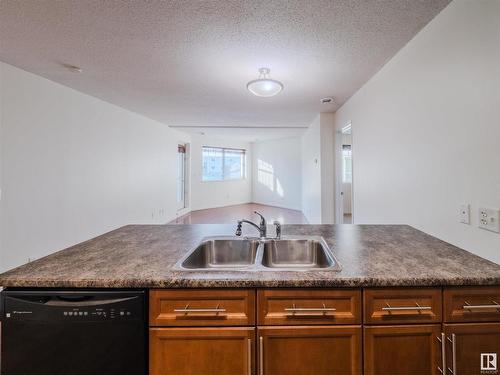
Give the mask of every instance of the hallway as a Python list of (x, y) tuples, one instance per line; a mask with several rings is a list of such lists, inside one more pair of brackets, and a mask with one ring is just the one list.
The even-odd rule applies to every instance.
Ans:
[(269, 224), (276, 220), (283, 224), (306, 224), (308, 223), (301, 211), (253, 203), (244, 204), (193, 211), (170, 222), (167, 224), (232, 224), (241, 219), (247, 219), (255, 222), (259, 222), (259, 217), (252, 212), (258, 211), (265, 217)]

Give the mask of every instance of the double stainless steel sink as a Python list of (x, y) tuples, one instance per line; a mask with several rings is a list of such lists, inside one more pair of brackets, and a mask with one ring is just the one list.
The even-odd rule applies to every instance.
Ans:
[(248, 271), (252, 270), (265, 271), (293, 271), (326, 270), (340, 271), (341, 267), (330, 249), (322, 237), (311, 236), (303, 237), (296, 236), (279, 239), (266, 239), (231, 237), (214, 237), (206, 238), (194, 249), (185, 256), (176, 264), (175, 268), (185, 270), (209, 270), (230, 271), (237, 270)]

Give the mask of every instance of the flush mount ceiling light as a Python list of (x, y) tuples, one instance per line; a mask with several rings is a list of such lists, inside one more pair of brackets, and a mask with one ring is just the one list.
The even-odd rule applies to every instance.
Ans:
[(284, 86), (280, 81), (274, 80), (270, 78), (270, 68), (259, 68), (259, 78), (251, 81), (247, 85), (247, 89), (253, 94), (260, 97), (269, 97), (274, 96), (281, 92)]

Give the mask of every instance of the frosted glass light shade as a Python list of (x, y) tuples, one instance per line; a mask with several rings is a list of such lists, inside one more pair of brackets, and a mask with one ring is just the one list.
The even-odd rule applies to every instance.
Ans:
[(260, 97), (269, 97), (279, 94), (283, 89), (283, 84), (278, 81), (270, 79), (255, 79), (257, 80), (250, 81), (247, 85), (247, 89), (253, 94)]
[(258, 79), (250, 81), (247, 85), (247, 89), (253, 94), (260, 97), (268, 97), (275, 96), (283, 90), (283, 84), (280, 82), (269, 77), (270, 69), (266, 68), (260, 68), (259, 71), (260, 75)]

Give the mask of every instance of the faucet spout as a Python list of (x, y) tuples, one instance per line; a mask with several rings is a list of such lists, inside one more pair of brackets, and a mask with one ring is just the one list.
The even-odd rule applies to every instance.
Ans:
[(261, 239), (265, 238), (267, 233), (265, 229), (263, 230), (262, 226), (260, 226), (248, 220), (244, 219), (240, 220), (238, 220), (237, 223), (236, 236), (241, 236), (242, 232), (242, 224), (245, 223), (246, 223), (256, 228), (259, 232), (259, 235)]

